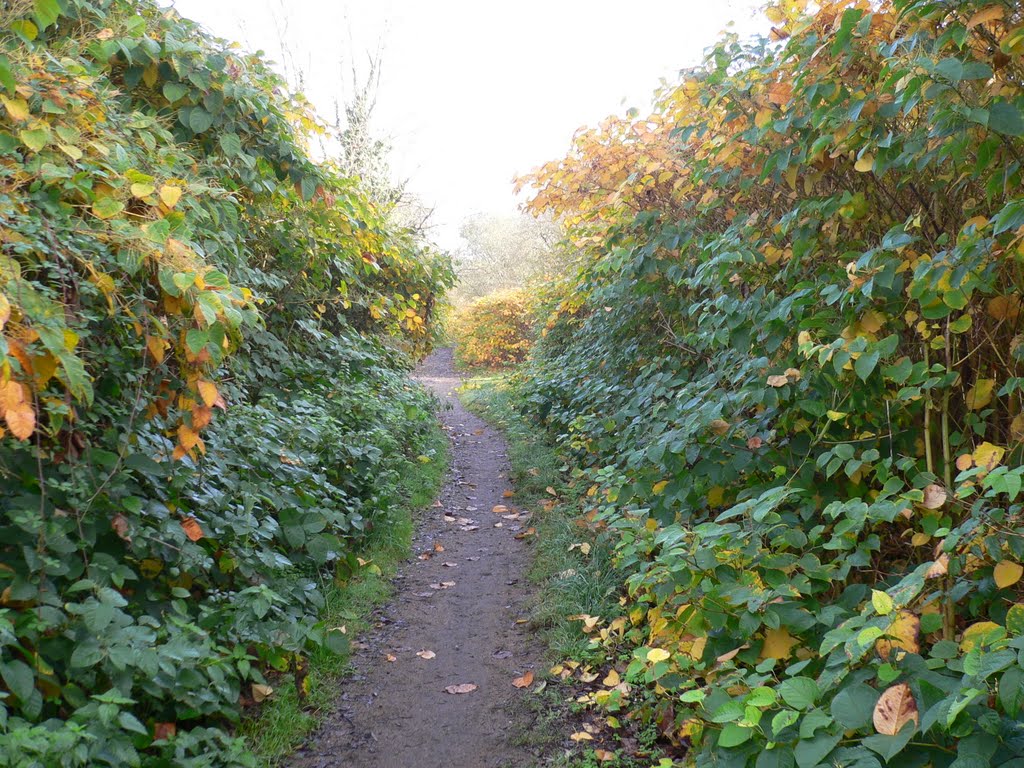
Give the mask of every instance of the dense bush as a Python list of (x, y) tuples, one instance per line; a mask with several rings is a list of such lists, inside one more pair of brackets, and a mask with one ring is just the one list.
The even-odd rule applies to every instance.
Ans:
[(0, 7), (0, 417), (0, 728), (0, 765), (245, 765), (253, 762), (230, 730), (244, 708), (266, 695), (267, 674), (293, 672), (301, 685), (304, 656), (319, 645), (340, 648), (345, 638), (316, 620), (324, 583), (357, 570), (359, 537), (372, 526), (386, 526), (398, 474), (419, 449), (430, 418), (428, 399), (404, 377), (409, 359), (429, 347), (434, 300), (451, 281), (450, 267), (411, 232), (393, 227), (354, 181), (308, 159), (306, 140), (321, 127), (260, 58), (243, 54), (148, 0), (37, 0)]
[(482, 297), (457, 311), (451, 329), (456, 345), (455, 350), (457, 359), (462, 366), (498, 368), (524, 361), (534, 339), (531, 300), (525, 289), (495, 293)]
[(614, 119), (577, 137), (572, 154), (525, 180), (536, 187), (533, 209), (559, 215), (583, 257), (521, 386), (528, 408), (556, 434), (589, 488), (587, 521), (615, 538), (625, 579), (624, 616), (587, 622), (627, 682), (596, 695), (598, 704), (651, 720), (698, 765), (1017, 766), (1024, 760), (1024, 567), (1021, 287), (1024, 19), (1018, 3), (916, 0), (822, 2), (819, 7), (788, 0), (769, 9), (774, 27), (769, 39), (724, 38), (701, 66), (662, 92), (649, 118)]

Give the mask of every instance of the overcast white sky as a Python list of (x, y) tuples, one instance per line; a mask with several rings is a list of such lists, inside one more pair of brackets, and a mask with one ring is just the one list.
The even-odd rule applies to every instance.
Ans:
[(335, 104), (351, 91), (351, 62), (364, 71), (367, 54), (382, 46), (382, 77), (374, 120), (377, 132), (393, 142), (392, 166), (397, 177), (409, 179), (409, 189), (434, 210), (435, 238), (444, 247), (456, 247), (459, 222), (474, 212), (513, 213), (512, 177), (565, 154), (574, 130), (632, 106), (645, 108), (661, 77), (672, 79), (680, 68), (699, 62), (702, 52), (731, 21), (742, 34), (763, 27), (759, 0), (420, 0), (172, 0), (176, 8), (220, 36), (266, 52), (270, 58), (302, 73), (305, 93), (325, 118), (333, 118)]

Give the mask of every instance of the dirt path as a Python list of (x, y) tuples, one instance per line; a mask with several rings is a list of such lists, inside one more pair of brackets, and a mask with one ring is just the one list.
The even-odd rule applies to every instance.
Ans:
[[(438, 506), (430, 509), (419, 522), (411, 557), (396, 579), (397, 596), (377, 614), (378, 624), (354, 659), (356, 675), (343, 681), (337, 709), (291, 764), (308, 768), (511, 768), (531, 764), (530, 753), (507, 742), (514, 733), (508, 707), (513, 699), (526, 693), (513, 687), (512, 680), (532, 668), (539, 657), (519, 619), (526, 617), (528, 549), (515, 535), (529, 525), (526, 520), (508, 520), (491, 510), (496, 505), (509, 503), (501, 495), (509, 486), (505, 444), (501, 435), (464, 408), (453, 392), (460, 382), (453, 370), (450, 350), (438, 350), (420, 366), (415, 376), (441, 399), (440, 418), (452, 441), (452, 466)], [(445, 693), (446, 685), (475, 684), (476, 690), (462, 695)], [(436, 656), (426, 660), (416, 654), (432, 650)]]

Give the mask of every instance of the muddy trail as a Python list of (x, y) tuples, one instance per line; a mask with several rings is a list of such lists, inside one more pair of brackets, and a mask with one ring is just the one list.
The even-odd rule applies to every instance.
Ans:
[[(514, 768), (532, 764), (534, 755), (510, 742), (517, 730), (509, 711), (516, 698), (527, 694), (513, 686), (514, 679), (533, 669), (541, 655), (524, 622), (530, 598), (525, 576), (529, 560), (528, 545), (515, 537), (529, 527), (529, 518), (512, 519), (513, 512), (492, 511), (498, 505), (514, 506), (502, 495), (510, 486), (505, 442), (499, 433), (463, 407), (454, 392), (460, 383), (449, 350), (438, 350), (417, 369), (416, 378), (436, 394), (442, 405), (438, 415), (453, 444), (451, 468), (438, 502), (418, 520), (412, 555), (396, 577), (394, 598), (375, 614), (375, 629), (363, 637), (353, 658), (356, 674), (341, 681), (336, 709), (290, 764), (298, 768)], [(477, 686), (468, 693), (446, 693), (448, 686), (468, 686)]]

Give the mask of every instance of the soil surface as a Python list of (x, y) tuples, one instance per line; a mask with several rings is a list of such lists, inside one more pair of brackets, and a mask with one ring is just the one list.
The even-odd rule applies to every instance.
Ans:
[[(528, 750), (508, 743), (516, 730), (509, 706), (528, 691), (515, 688), (512, 680), (533, 669), (541, 654), (530, 640), (525, 622), (529, 598), (525, 574), (529, 559), (528, 543), (514, 538), (530, 526), (528, 515), (512, 518), (517, 508), (502, 494), (510, 488), (505, 444), (501, 434), (464, 408), (454, 393), (461, 382), (453, 367), (451, 350), (439, 350), (423, 362), (415, 376), (440, 399), (439, 417), (452, 442), (452, 466), (438, 502), (424, 513), (414, 538), (412, 556), (396, 576), (396, 597), (376, 614), (376, 628), (362, 639), (353, 658), (356, 675), (341, 681), (337, 708), (290, 764), (303, 768), (514, 768), (532, 763)], [(477, 686), (470, 693), (447, 693), (444, 688), (465, 684)], [(416, 655), (424, 651), (434, 652), (430, 659)], [(492, 511), (498, 505), (510, 507), (507, 511)]]

